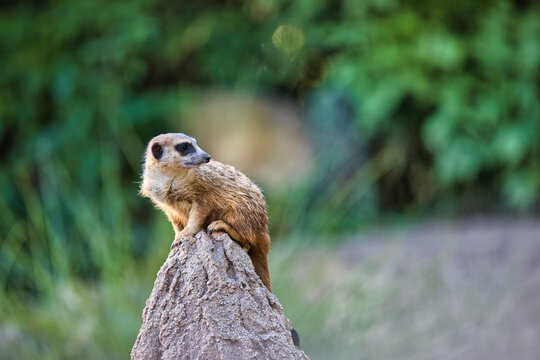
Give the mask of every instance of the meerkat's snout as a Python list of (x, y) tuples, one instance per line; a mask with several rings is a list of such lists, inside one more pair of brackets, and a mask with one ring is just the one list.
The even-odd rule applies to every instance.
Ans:
[(187, 167), (197, 166), (210, 161), (211, 157), (210, 155), (200, 148), (197, 144), (189, 142), (184, 142), (175, 145), (174, 148), (180, 155), (182, 159), (183, 165)]

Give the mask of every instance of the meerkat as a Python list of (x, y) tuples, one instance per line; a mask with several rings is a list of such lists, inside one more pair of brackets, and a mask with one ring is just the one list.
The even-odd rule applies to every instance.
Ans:
[(259, 187), (245, 175), (233, 167), (211, 159), (210, 155), (201, 149), (194, 138), (181, 133), (169, 133), (154, 137), (147, 146), (140, 194), (149, 198), (166, 214), (173, 225), (176, 233), (175, 239), (171, 247), (177, 245), (182, 237), (194, 235), (201, 230), (206, 229), (210, 232), (221, 231), (225, 232), (246, 250), (252, 261), (255, 270), (268, 290), (271, 291), (270, 279), (268, 270), (267, 257), (270, 247), (270, 238), (268, 232), (268, 219), (265, 200)]

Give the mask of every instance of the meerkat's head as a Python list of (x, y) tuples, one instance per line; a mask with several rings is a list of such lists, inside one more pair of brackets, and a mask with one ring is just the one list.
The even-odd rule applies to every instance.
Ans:
[(211, 157), (197, 145), (197, 140), (182, 133), (170, 133), (156, 136), (149, 143), (146, 152), (146, 158), (145, 167), (152, 166), (172, 171), (195, 167), (210, 161)]
[(209, 154), (204, 151), (197, 145), (197, 141), (193, 138), (181, 133), (171, 133), (155, 136), (149, 143), (146, 150), (143, 178), (143, 182), (141, 188), (141, 194), (148, 197), (153, 198), (162, 192), (163, 188), (175, 178), (180, 177), (190, 169), (209, 162), (211, 158)]

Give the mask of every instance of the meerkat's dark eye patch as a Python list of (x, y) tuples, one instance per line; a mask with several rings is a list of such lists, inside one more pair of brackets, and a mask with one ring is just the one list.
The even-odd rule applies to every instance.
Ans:
[(192, 144), (188, 142), (183, 142), (185, 143), (182, 143), (175, 145), (175, 149), (183, 156), (194, 152), (195, 150), (195, 149)]
[(152, 146), (151, 150), (153, 155), (155, 159), (159, 160), (162, 156), (163, 154), (163, 150), (162, 146), (158, 143), (154, 143)]

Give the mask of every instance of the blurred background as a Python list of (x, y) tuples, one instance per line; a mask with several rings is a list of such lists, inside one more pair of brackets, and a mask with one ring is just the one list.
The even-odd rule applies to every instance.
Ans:
[(301, 338), (303, 348), (312, 359), (536, 359), (540, 350), (540, 81), (540, 8), (533, 0), (432, 2), (421, 0), (255, 0), (251, 1), (93, 0), (5, 1), (0, 6), (0, 359), (126, 359), (141, 325), (142, 309), (174, 235), (168, 219), (138, 194), (144, 146), (153, 136), (166, 132), (190, 133), (214, 159), (234, 165), (261, 185), (267, 198), (273, 246), (269, 257), (274, 291)]

